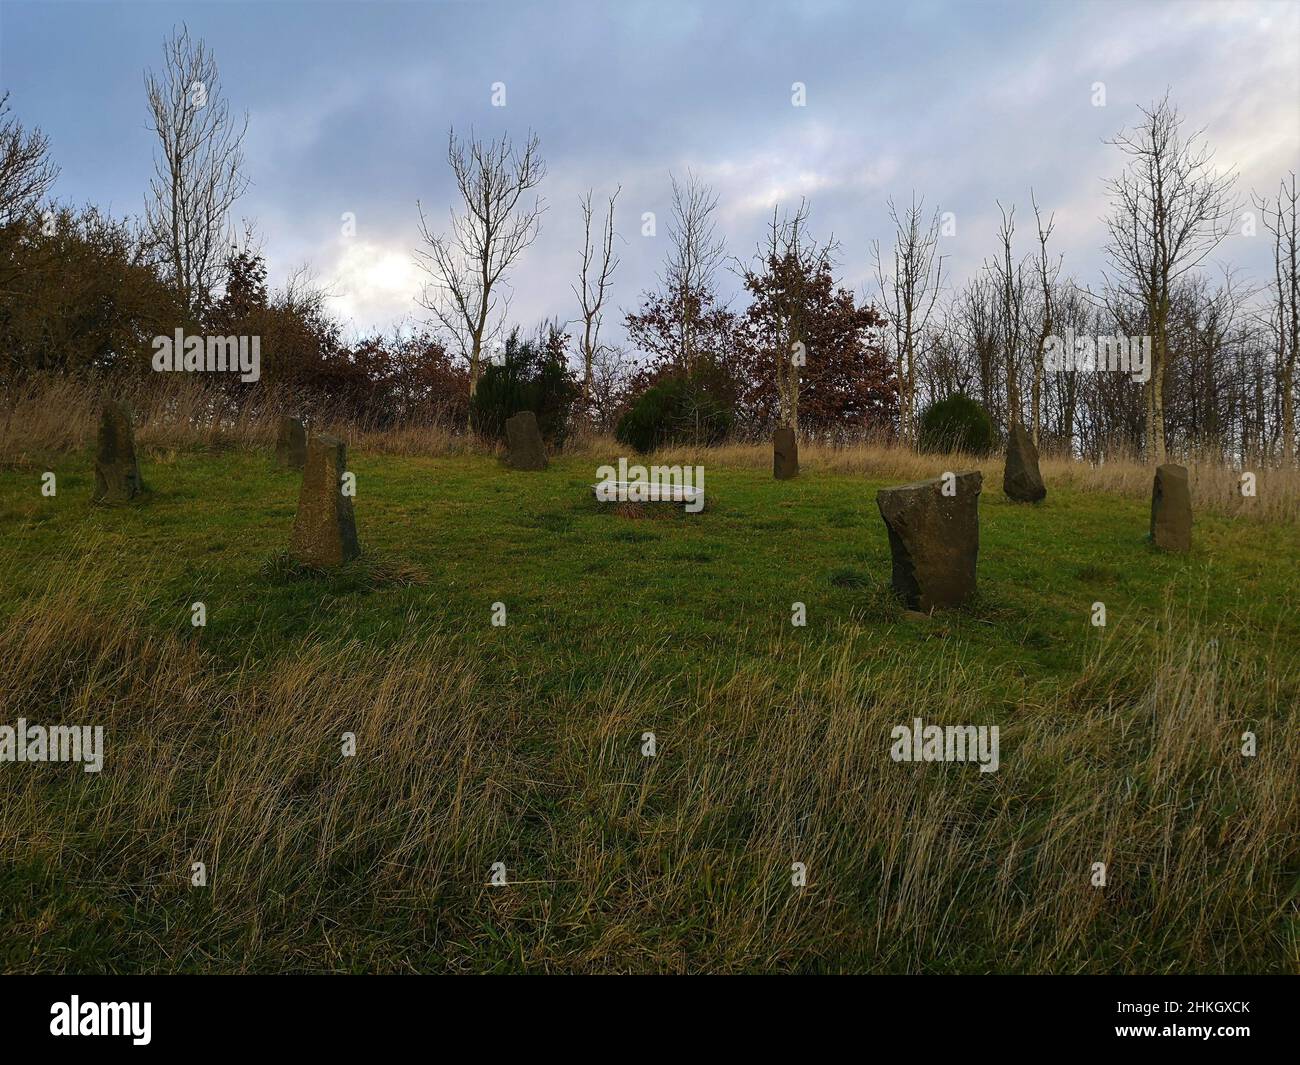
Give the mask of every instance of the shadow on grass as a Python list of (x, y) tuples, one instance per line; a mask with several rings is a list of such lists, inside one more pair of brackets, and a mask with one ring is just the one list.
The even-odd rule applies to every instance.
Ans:
[(364, 553), (357, 559), (332, 567), (313, 566), (296, 559), (287, 551), (281, 551), (269, 558), (261, 568), (261, 577), (272, 585), (283, 586), (306, 581), (320, 582), (334, 593), (367, 592), (386, 587), (405, 587), (427, 584), (429, 579), (425, 570), (410, 561), (389, 556)]

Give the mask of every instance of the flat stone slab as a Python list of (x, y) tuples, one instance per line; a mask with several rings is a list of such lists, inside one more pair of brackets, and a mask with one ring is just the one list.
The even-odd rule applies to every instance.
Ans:
[(143, 492), (144, 486), (140, 476), (134, 445), (132, 419), (123, 404), (108, 401), (103, 407), (97, 437), (97, 451), (94, 465), (95, 479), (92, 501), (108, 505), (120, 505), (131, 501)]
[(1016, 502), (1037, 502), (1045, 498), (1047, 492), (1040, 473), (1038, 452), (1029, 434), (1021, 424), (1015, 422), (1009, 434), (1004, 471), (1003, 489), (1006, 495)]
[(511, 468), (521, 470), (545, 470), (549, 464), (535, 414), (530, 411), (523, 411), (506, 420), (505, 424), (507, 441), (507, 463)]
[(290, 416), (282, 416), (279, 420), (275, 459), (277, 467), (289, 469), (301, 469), (305, 466), (307, 449), (307, 434), (303, 420)]
[(346, 445), (339, 439), (323, 434), (311, 437), (307, 451), (307, 457), (291, 541), (291, 554), (307, 565), (322, 567), (334, 566), (358, 557), (360, 552), (351, 497), (343, 494), (342, 481), (346, 468)]
[(1151, 509), (1150, 536), (1156, 547), (1170, 552), (1187, 552), (1191, 550), (1192, 511), (1188, 471), (1182, 465), (1166, 464), (1158, 467), (1154, 475)]
[(798, 445), (795, 432), (790, 427), (781, 427), (775, 430), (773, 437), (773, 474), (775, 479), (792, 479), (799, 474)]
[[(978, 471), (955, 473), (952, 478), (940, 478), (878, 490), (876, 500), (889, 535), (892, 558), (891, 585), (910, 610), (925, 612), (935, 608), (963, 604), (976, 590), (976, 571), (979, 541), (978, 502), (983, 480)], [(944, 495), (944, 484), (952, 484), (953, 495)]]
[(591, 485), (593, 494), (598, 501), (604, 503), (620, 503), (624, 502), (643, 503), (667, 503), (685, 505), (703, 501), (703, 488), (686, 485), (664, 484), (656, 482), (620, 481), (605, 481)]

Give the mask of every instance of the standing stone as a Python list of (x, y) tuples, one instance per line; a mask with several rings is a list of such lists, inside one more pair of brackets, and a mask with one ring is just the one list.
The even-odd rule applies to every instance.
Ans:
[(291, 543), (291, 553), (301, 562), (314, 566), (333, 566), (355, 558), (360, 554), (351, 497), (343, 494), (342, 479), (346, 469), (346, 445), (339, 439), (323, 434), (312, 437), (309, 444)]
[(545, 449), (535, 415), (532, 411), (523, 411), (506, 420), (505, 425), (507, 438), (507, 463), (512, 468), (520, 470), (543, 470), (547, 468), (548, 462)]
[(790, 479), (796, 477), (799, 471), (797, 438), (793, 429), (788, 427), (780, 427), (775, 430), (773, 438), (773, 470), (775, 479)]
[(1154, 476), (1151, 510), (1150, 536), (1154, 545), (1166, 551), (1187, 552), (1191, 547), (1192, 512), (1187, 468), (1180, 465), (1166, 464), (1158, 467)]
[(138, 496), (144, 488), (140, 475), (134, 447), (131, 417), (123, 405), (115, 402), (104, 403), (98, 432), (95, 465), (95, 486), (92, 496), (92, 501), (112, 505), (126, 503)]
[(307, 437), (304, 424), (300, 419), (288, 416), (280, 416), (275, 459), (277, 467), (292, 469), (302, 469), (305, 465), (307, 450)]
[[(978, 505), (983, 475), (973, 471), (877, 491), (877, 503), (888, 531), (892, 557), (892, 588), (903, 598), (908, 608), (926, 613), (933, 607), (959, 605), (975, 592), (979, 536)], [(944, 495), (944, 484), (951, 485), (953, 495)]]
[(1016, 421), (1012, 427), (1008, 440), (1003, 487), (1006, 495), (1016, 502), (1038, 502), (1047, 495), (1039, 468), (1038, 452), (1025, 428)]

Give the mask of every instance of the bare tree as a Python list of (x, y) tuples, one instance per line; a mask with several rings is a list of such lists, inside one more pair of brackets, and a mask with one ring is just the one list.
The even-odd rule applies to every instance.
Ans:
[(0, 96), (0, 226), (9, 226), (37, 207), (57, 176), (58, 170), (49, 159), (49, 140), (38, 128), (28, 132), (12, 113), (8, 103), (9, 96), (7, 92)]
[(693, 173), (689, 171), (684, 184), (672, 176), (673, 214), (669, 230), (670, 250), (660, 282), (677, 314), (679, 363), (688, 372), (694, 367), (696, 322), (713, 293), (714, 275), (725, 254), (725, 241), (717, 233), (716, 221), (717, 195)]
[(416, 250), (416, 262), (431, 278), (419, 301), (453, 338), (470, 364), (469, 396), (476, 394), (484, 344), (498, 332), (509, 302), (503, 295), (505, 274), (537, 237), (544, 206), (539, 197), (528, 203), (524, 196), (539, 185), (546, 173), (537, 136), (530, 132), (521, 150), (514, 149), (508, 137), (488, 142), (476, 139), (472, 131), (465, 142), (449, 130), (447, 154), (463, 210), (451, 209), (449, 233), (432, 233), (419, 202), (421, 248)]
[(592, 229), (593, 217), (592, 190), (588, 190), (580, 203), (584, 225), (584, 242), (579, 283), (572, 288), (579, 301), (583, 326), (581, 349), (584, 366), (583, 391), (583, 410), (585, 415), (591, 403), (594, 364), (599, 345), (599, 333), (608, 286), (619, 261), (613, 254), (615, 202), (621, 189), (621, 185), (609, 199), (604, 223), (600, 231), (598, 244), (594, 246)]
[(998, 369), (998, 350), (996, 300), (992, 284), (986, 276), (976, 276), (968, 282), (957, 297), (953, 324), (962, 345), (975, 359), (978, 371), (980, 401), (995, 421), (1000, 419), (1000, 406), (996, 380)]
[(955, 297), (941, 310), (941, 314), (933, 333), (933, 339), (922, 362), (920, 377), (922, 387), (920, 392), (927, 402), (940, 401), (958, 393), (968, 396), (976, 395), (978, 384), (976, 379), (978, 360), (969, 358), (969, 353), (965, 346), (963, 311), (960, 299)]
[(27, 267), (16, 253), (16, 242), (23, 240), (38, 223), (34, 215), (58, 174), (58, 168), (49, 160), (49, 139), (38, 129), (27, 131), (10, 110), (8, 103), (9, 93), (4, 93), (0, 98), (0, 294), (16, 295)]
[(1023, 424), (1023, 411), (1019, 380), (1020, 372), (1020, 353), (1023, 345), (1025, 328), (1024, 295), (1025, 290), (1024, 261), (1013, 262), (1012, 245), (1015, 228), (1014, 217), (1014, 204), (1009, 211), (998, 202), (1002, 220), (999, 227), (1000, 256), (987, 263), (985, 268), (991, 276), (995, 287), (1001, 341), (1005, 362), (1006, 426), (1009, 435), (1015, 424)]
[(1040, 292), (1041, 305), (1037, 343), (1033, 352), (1033, 375), (1031, 391), (1031, 409), (1032, 437), (1035, 447), (1039, 446), (1042, 420), (1041, 412), (1043, 383), (1043, 349), (1046, 338), (1054, 333), (1053, 293), (1061, 262), (1059, 256), (1054, 264), (1049, 261), (1048, 242), (1054, 227), (1054, 216), (1050, 216), (1044, 228), (1039, 207), (1031, 189), (1031, 202), (1033, 206), (1038, 236), (1038, 253), (1035, 265)]
[(1146, 440), (1148, 461), (1166, 462), (1164, 411), (1165, 378), (1170, 358), (1170, 315), (1172, 290), (1178, 279), (1198, 266), (1225, 238), (1236, 206), (1230, 195), (1236, 173), (1219, 174), (1212, 166), (1213, 153), (1199, 141), (1204, 131), (1182, 136), (1182, 117), (1167, 95), (1148, 110), (1143, 108), (1144, 121), (1132, 132), (1121, 132), (1111, 143), (1120, 148), (1128, 160), (1123, 174), (1109, 182), (1112, 212), (1107, 221), (1109, 237), (1106, 247), (1113, 271), (1106, 279), (1108, 288), (1143, 306), (1152, 338), (1152, 374), (1146, 385)]
[(629, 377), (636, 365), (624, 348), (616, 345), (602, 344), (594, 351), (591, 401), (597, 426), (602, 432), (611, 430)]
[(1265, 198), (1257, 197), (1255, 202), (1263, 215), (1264, 225), (1273, 238), (1273, 256), (1274, 276), (1272, 283), (1270, 325), (1274, 340), (1276, 362), (1275, 367), (1283, 465), (1297, 463), (1295, 424), (1295, 373), (1300, 343), (1300, 281), (1297, 274), (1297, 190), (1295, 171), (1289, 174), (1290, 184), (1283, 180), (1272, 204)]
[(152, 245), (160, 256), (190, 313), (197, 315), (210, 305), (229, 246), (229, 210), (248, 185), (243, 173), (242, 141), (247, 128), (247, 114), (241, 122), (233, 117), (223, 94), (216, 60), (201, 39), (192, 41), (184, 25), (164, 43), (164, 68), (161, 76), (146, 71), (145, 82), (150, 119), (161, 148), (155, 157), (155, 173), (146, 202), (146, 223)]
[(936, 252), (941, 228), (937, 210), (927, 225), (922, 223), (923, 203), (913, 195), (911, 205), (900, 215), (891, 198), (888, 202), (889, 214), (895, 228), (892, 273), (886, 270), (878, 241), (871, 242), (877, 282), (890, 322), (892, 336), (890, 340), (900, 392), (900, 437), (908, 441), (915, 441), (917, 371), (923, 343), (941, 286), (943, 257)]
[[(1067, 457), (1075, 454), (1076, 423), (1080, 402), (1082, 381), (1079, 369), (1071, 364), (1054, 375), (1046, 390), (1047, 407), (1055, 399), (1055, 416), (1051, 434), (1058, 445), (1063, 447)], [(1054, 281), (1049, 295), (1052, 332), (1058, 330), (1072, 334), (1088, 332), (1089, 315), (1096, 313), (1072, 278), (1062, 281)], [(1039, 354), (1040, 366), (1042, 347), (1040, 343)], [(1082, 454), (1082, 442), (1079, 449)]]

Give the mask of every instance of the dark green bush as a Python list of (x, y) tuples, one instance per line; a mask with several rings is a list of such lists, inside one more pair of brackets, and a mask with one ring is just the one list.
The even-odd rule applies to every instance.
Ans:
[(987, 411), (977, 402), (961, 393), (956, 393), (944, 399), (934, 402), (926, 408), (920, 419), (919, 448), (926, 452), (944, 452), (958, 450), (977, 455), (987, 455), (994, 447), (995, 435), (992, 421)]
[(502, 359), (484, 366), (470, 408), (471, 425), (479, 434), (496, 439), (504, 438), (505, 421), (520, 411), (534, 411), (543, 438), (554, 446), (562, 445), (567, 434), (573, 409), (579, 395), (577, 382), (568, 367), (564, 352), (564, 336), (555, 331), (545, 338), (522, 341), (516, 328), (507, 338)]
[(725, 396), (700, 373), (689, 377), (669, 377), (652, 386), (638, 398), (618, 422), (615, 433), (618, 440), (643, 453), (667, 444), (685, 442), (709, 445), (721, 442), (731, 430), (735, 420), (734, 409)]

